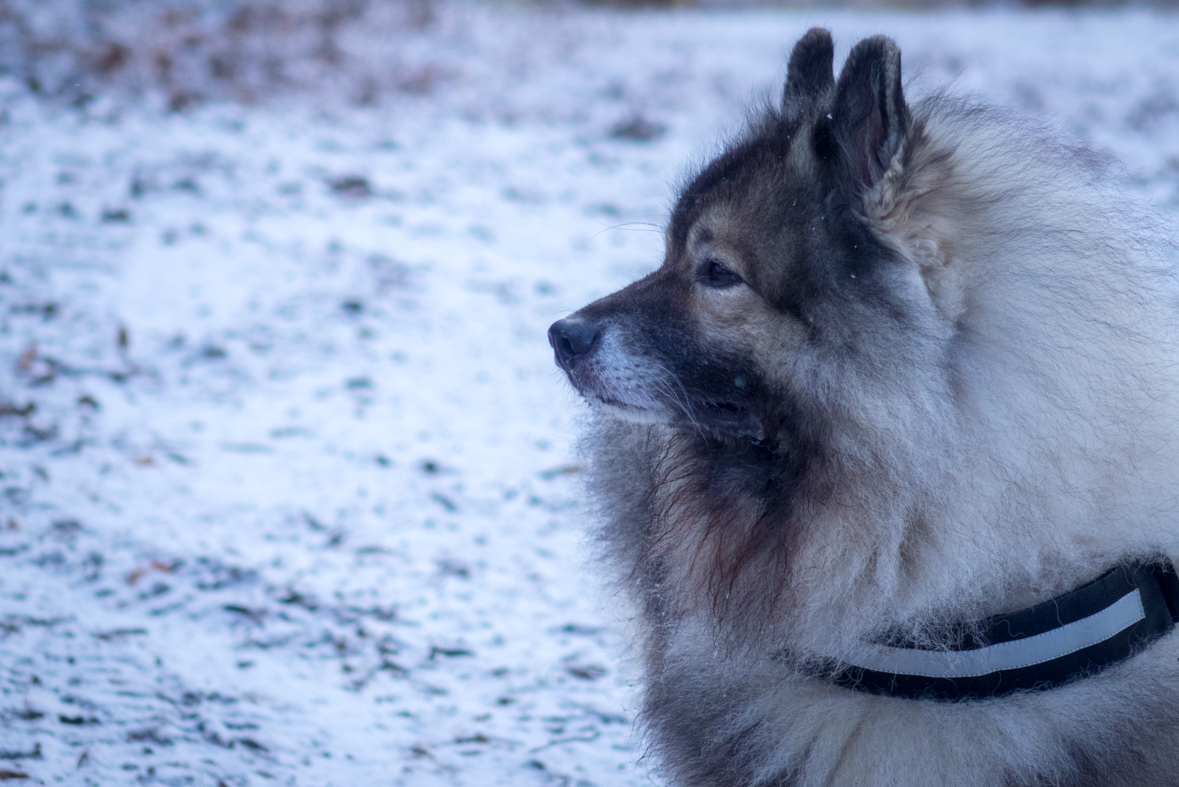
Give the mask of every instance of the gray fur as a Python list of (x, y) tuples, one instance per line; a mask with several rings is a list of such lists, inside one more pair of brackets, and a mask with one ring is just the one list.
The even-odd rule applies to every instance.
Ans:
[(957, 785), (1179, 785), (1179, 637), (1167, 637), (1126, 662), (1060, 689), (964, 703), (903, 700), (850, 691), (804, 674), (811, 658), (839, 659), (854, 643), (893, 631), (936, 647), (952, 625), (1028, 606), (1076, 587), (1128, 558), (1179, 557), (1179, 292), (1173, 247), (1146, 212), (1108, 187), (1098, 158), (1002, 111), (938, 94), (908, 105), (900, 89), (900, 52), (888, 38), (867, 39), (854, 49), (838, 81), (828, 78), (830, 38), (814, 30), (796, 46), (784, 97), (685, 188), (669, 225), (666, 260), (658, 272), (556, 324), (549, 335), (572, 382), (600, 414), (587, 442), (609, 559), (639, 606), (646, 681), (644, 715), (650, 739), (671, 782), (686, 787)]

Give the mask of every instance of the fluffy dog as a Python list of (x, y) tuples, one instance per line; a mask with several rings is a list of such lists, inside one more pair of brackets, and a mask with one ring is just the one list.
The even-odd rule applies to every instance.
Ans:
[(884, 36), (860, 41), (835, 80), (831, 36), (816, 28), (794, 46), (782, 97), (684, 188), (667, 225), (665, 262), (654, 273), (554, 324), (549, 333), (558, 363), (596, 412), (590, 444), (594, 488), (606, 520), (603, 542), (640, 608), (645, 674), (644, 716), (652, 744), (672, 784), (704, 787), (768, 785), (1179, 785), (1179, 638), (1168, 635), (1179, 610), (1171, 560), (1179, 555), (1179, 294), (1172, 247), (1147, 213), (1103, 184), (1101, 159), (1003, 111), (939, 94), (909, 105), (903, 95), (899, 49)]

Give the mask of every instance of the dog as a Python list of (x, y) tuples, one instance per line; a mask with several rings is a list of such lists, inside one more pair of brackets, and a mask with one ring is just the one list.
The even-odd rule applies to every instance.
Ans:
[(586, 448), (605, 554), (636, 603), (644, 687), (642, 716), (652, 751), (670, 784), (695, 787), (954, 785), (1179, 785), (1179, 587), (1171, 562), (1179, 553), (1179, 296), (1173, 243), (1157, 218), (1109, 185), (1108, 161), (1029, 120), (942, 91), (909, 104), (903, 92), (900, 49), (886, 36), (859, 41), (835, 78), (831, 35), (814, 28), (792, 49), (782, 96), (684, 186), (668, 222), (663, 265), (646, 277), (554, 323), (548, 334), (558, 364), (592, 409)]

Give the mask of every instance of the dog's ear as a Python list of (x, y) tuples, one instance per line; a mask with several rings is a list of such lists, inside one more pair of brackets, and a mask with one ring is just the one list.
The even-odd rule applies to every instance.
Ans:
[(831, 138), (842, 174), (853, 192), (863, 194), (878, 184), (891, 165), (894, 157), (903, 148), (909, 129), (909, 111), (903, 96), (901, 80), (901, 54), (894, 41), (884, 36), (877, 36), (860, 41), (850, 53), (838, 81), (835, 98), (829, 121)]
[(833, 60), (834, 48), (830, 32), (821, 28), (811, 28), (795, 45), (789, 60), (787, 77), (782, 98), (783, 110), (788, 114), (797, 114), (802, 108), (811, 104), (834, 86)]

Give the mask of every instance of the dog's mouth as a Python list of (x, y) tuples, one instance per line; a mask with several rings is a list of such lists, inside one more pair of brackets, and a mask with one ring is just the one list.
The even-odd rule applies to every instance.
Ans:
[(726, 400), (705, 400), (665, 402), (652, 402), (644, 406), (591, 391), (582, 391), (583, 397), (592, 404), (603, 407), (613, 415), (625, 420), (643, 423), (657, 423), (684, 428), (697, 432), (711, 432), (728, 434), (760, 440), (765, 436), (764, 426), (748, 405)]
[(581, 395), (589, 401), (594, 402), (615, 409), (630, 413), (649, 414), (655, 414), (656, 411), (648, 407), (644, 407), (627, 402), (608, 396), (599, 395), (593, 392), (587, 392), (583, 391)]
[(670, 414), (657, 407), (639, 405), (608, 396), (601, 395), (595, 392), (582, 390), (580, 392), (585, 401), (593, 407), (601, 409), (613, 416), (622, 420), (648, 424), (669, 424), (673, 420)]
[(709, 416), (726, 420), (746, 418), (749, 414), (751, 408), (734, 402), (724, 401), (704, 401), (702, 404)]
[(562, 367), (577, 392), (591, 405), (620, 420), (655, 425), (663, 425), (703, 434), (749, 437), (759, 441), (765, 434), (765, 428), (754, 407), (756, 385), (744, 374), (723, 372), (715, 375), (719, 380), (737, 380), (737, 396), (725, 395), (720, 391), (703, 389), (662, 370), (624, 358), (622, 363), (604, 364), (599, 355)]

